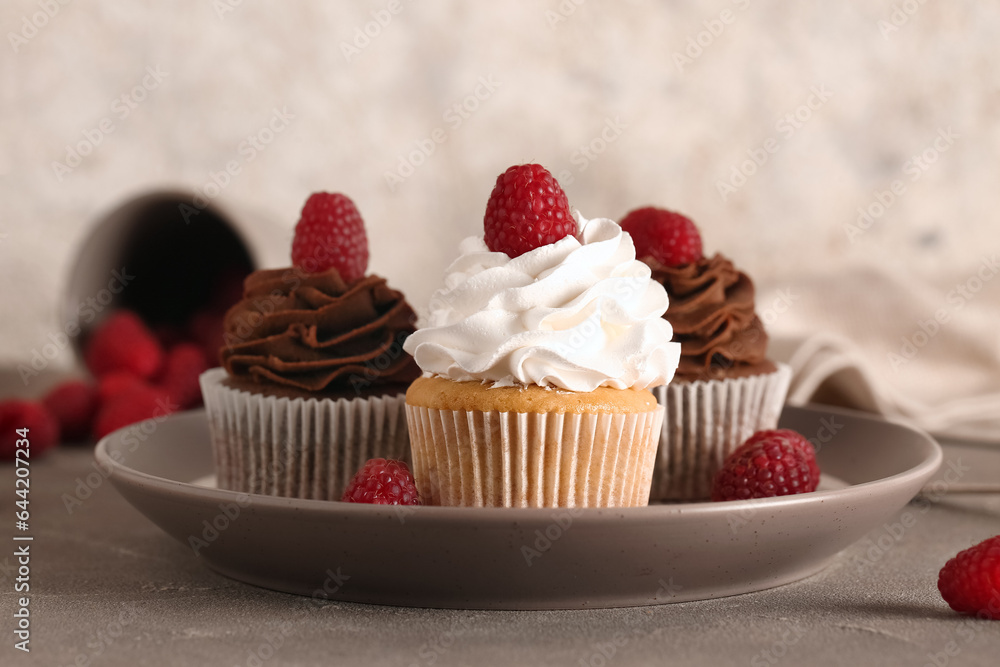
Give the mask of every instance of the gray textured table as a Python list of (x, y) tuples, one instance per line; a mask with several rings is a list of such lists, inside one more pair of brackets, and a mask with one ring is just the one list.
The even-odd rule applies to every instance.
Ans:
[[(210, 572), (187, 548), (168, 537), (124, 501), (107, 481), (70, 514), (61, 498), (93, 469), (90, 449), (62, 448), (32, 466), (31, 654), (13, 649), (16, 568), (11, 546), (0, 552), (0, 586), (4, 603), (0, 665), (353, 665), (478, 665), (535, 664), (587, 666), (650, 664), (695, 665), (1000, 665), (1000, 622), (978, 621), (951, 613), (934, 586), (939, 567), (958, 550), (1000, 532), (1000, 496), (944, 496), (924, 513), (911, 504), (919, 519), (911, 528), (880, 527), (838, 557), (829, 569), (802, 582), (769, 591), (712, 601), (641, 608), (555, 612), (470, 612), (393, 608), (344, 603), (315, 604), (308, 599), (254, 588)], [(1000, 479), (1000, 450), (948, 445), (944, 460), (973, 468), (964, 481)], [(1, 535), (13, 535), (13, 467), (0, 467)]]

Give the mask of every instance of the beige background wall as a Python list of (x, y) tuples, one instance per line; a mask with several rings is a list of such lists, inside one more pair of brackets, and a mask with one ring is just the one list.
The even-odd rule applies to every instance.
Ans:
[[(995, 3), (889, 1), (791, 3), (774, 0), (522, 2), (401, 1), (272, 3), (234, 0), (126, 3), (14, 0), (0, 4), (0, 202), (0, 363), (20, 362), (52, 332), (70, 261), (96, 215), (130, 196), (161, 185), (203, 189), (232, 160), (241, 168), (218, 199), (276, 222), (287, 237), (309, 191), (340, 190), (355, 199), (370, 229), (373, 270), (386, 275), (420, 306), (427, 301), (461, 237), (478, 231), (494, 177), (511, 164), (535, 160), (560, 173), (571, 202), (588, 216), (618, 217), (637, 205), (658, 204), (685, 211), (702, 226), (706, 248), (724, 251), (757, 278), (767, 292), (804, 283), (801, 274), (844, 275), (865, 266), (889, 266), (906, 281), (942, 290), (975, 272), (985, 254), (998, 250), (1000, 11)], [(432, 136), (445, 140), (402, 182), (390, 187), (385, 175)], [(240, 144), (267, 127), (276, 109), (289, 119), (268, 145), (254, 154)], [(52, 164), (88, 135), (102, 140), (69, 174)], [(898, 194), (867, 230), (849, 227), (896, 180)], [(753, 156), (768, 158), (743, 184), (731, 172)], [(995, 309), (1000, 302), (995, 284), (978, 303)], [(284, 248), (270, 249), (273, 262), (285, 261)], [(740, 185), (723, 197), (720, 182)]]

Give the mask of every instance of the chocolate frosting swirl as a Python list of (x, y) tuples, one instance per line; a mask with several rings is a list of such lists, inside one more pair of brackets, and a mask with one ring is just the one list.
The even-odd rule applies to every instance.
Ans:
[(677, 267), (667, 267), (649, 256), (643, 259), (652, 268), (652, 278), (662, 284), (668, 293), (670, 303), (664, 316), (672, 325), (675, 340), (681, 343), (681, 359), (674, 378), (684, 381), (706, 380), (751, 375), (773, 371), (776, 367), (765, 358), (768, 336), (754, 310), (754, 285), (746, 274), (737, 270), (731, 261), (717, 253), (713, 257)]
[(416, 315), (401, 293), (388, 287), (385, 279), (373, 274), (347, 285), (335, 269), (317, 273), (307, 273), (295, 268), (256, 271), (245, 279), (243, 299), (228, 311), (225, 318), (225, 346), (220, 350), (221, 362), (232, 377), (310, 392), (366, 392), (393, 389), (393, 385), (407, 385), (421, 373), (411, 356), (403, 351), (402, 343), (415, 328)]

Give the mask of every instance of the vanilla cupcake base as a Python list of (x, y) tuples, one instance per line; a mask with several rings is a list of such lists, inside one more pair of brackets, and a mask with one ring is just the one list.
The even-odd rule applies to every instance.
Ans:
[(251, 392), (225, 384), (228, 375), (224, 369), (216, 368), (203, 373), (200, 380), (209, 422), (218, 486), (229, 490), (306, 499), (340, 500), (347, 484), (368, 459), (380, 457), (409, 460), (404, 394), (340, 399), (294, 398)]
[(775, 428), (781, 413), (791, 378), (791, 370), (786, 364), (778, 364), (774, 372), (733, 379), (673, 383), (653, 390), (657, 400), (666, 410), (656, 459), (650, 500), (704, 500), (710, 496), (712, 479), (726, 457), (756, 431)]
[(408, 405), (407, 410), (415, 479), (423, 504), (483, 507), (614, 507), (645, 506), (648, 502), (653, 464), (664, 412), (660, 407), (648, 412), (620, 414), (580, 413), (527, 413), (444, 410)]

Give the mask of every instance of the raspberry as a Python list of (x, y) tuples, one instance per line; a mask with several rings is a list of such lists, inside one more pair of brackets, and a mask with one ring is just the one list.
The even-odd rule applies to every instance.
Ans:
[(115, 395), (101, 406), (94, 423), (94, 436), (99, 439), (114, 431), (134, 423), (166, 415), (175, 411), (179, 407), (170, 398), (166, 391), (161, 388), (147, 385), (139, 385), (129, 391)]
[(39, 456), (56, 445), (59, 439), (59, 425), (57, 419), (42, 403), (17, 399), (12, 399), (0, 402), (0, 460), (14, 460), (17, 447), (17, 440), (24, 439), (23, 435), (17, 433), (17, 429), (27, 429), (27, 439), (29, 443), (29, 457)]
[(320, 192), (311, 195), (304, 206), (299, 221), (296, 226), (292, 249), (292, 259), (293, 265), (309, 273), (318, 273), (334, 267), (345, 282), (350, 283), (362, 278), (366, 273), (369, 256), (367, 237), (362, 219), (353, 202), (346, 195)]
[(392, 459), (377, 458), (368, 460), (361, 469), (353, 478), (342, 496), (342, 501), (347, 502), (389, 505), (420, 505), (414, 479), (406, 463)]
[(192, 343), (180, 343), (170, 350), (167, 355), (162, 376), (158, 385), (164, 389), (175, 403), (179, 405), (180, 409), (186, 409), (198, 406), (203, 402), (198, 377), (209, 367), (202, 349), (199, 345)]
[(127, 371), (114, 371), (104, 375), (99, 381), (97, 390), (99, 405), (103, 405), (117, 395), (122, 393), (126, 393), (138, 388), (150, 386), (146, 381)]
[(503, 252), (512, 258), (539, 247), (553, 243), (569, 235), (576, 235), (577, 227), (570, 211), (566, 195), (554, 177), (543, 166), (536, 164), (525, 164), (511, 167), (498, 177), (487, 204), (484, 220), (485, 243), (492, 252)]
[(953, 610), (967, 614), (1000, 621), (1000, 534), (960, 552), (946, 563), (939, 573), (938, 588), (943, 598)]
[(713, 501), (739, 500), (790, 495), (814, 491), (818, 485), (820, 474), (812, 445), (800, 434), (791, 429), (758, 431), (728, 456), (713, 480), (711, 495)]
[(94, 331), (87, 345), (85, 356), (87, 366), (95, 376), (100, 377), (112, 371), (128, 371), (142, 378), (150, 378), (159, 371), (163, 360), (163, 350), (156, 338), (136, 314), (127, 310), (118, 310)]
[(99, 402), (98, 389), (93, 385), (80, 380), (71, 380), (62, 383), (55, 387), (41, 401), (58, 421), (62, 440), (68, 442), (83, 442), (90, 436), (93, 420), (98, 408)]
[(636, 257), (641, 258), (650, 256), (663, 265), (674, 267), (695, 262), (703, 257), (702, 242), (698, 229), (690, 219), (681, 214), (664, 209), (652, 207), (646, 207), (631, 211), (621, 221), (620, 226), (632, 236), (636, 249)]

